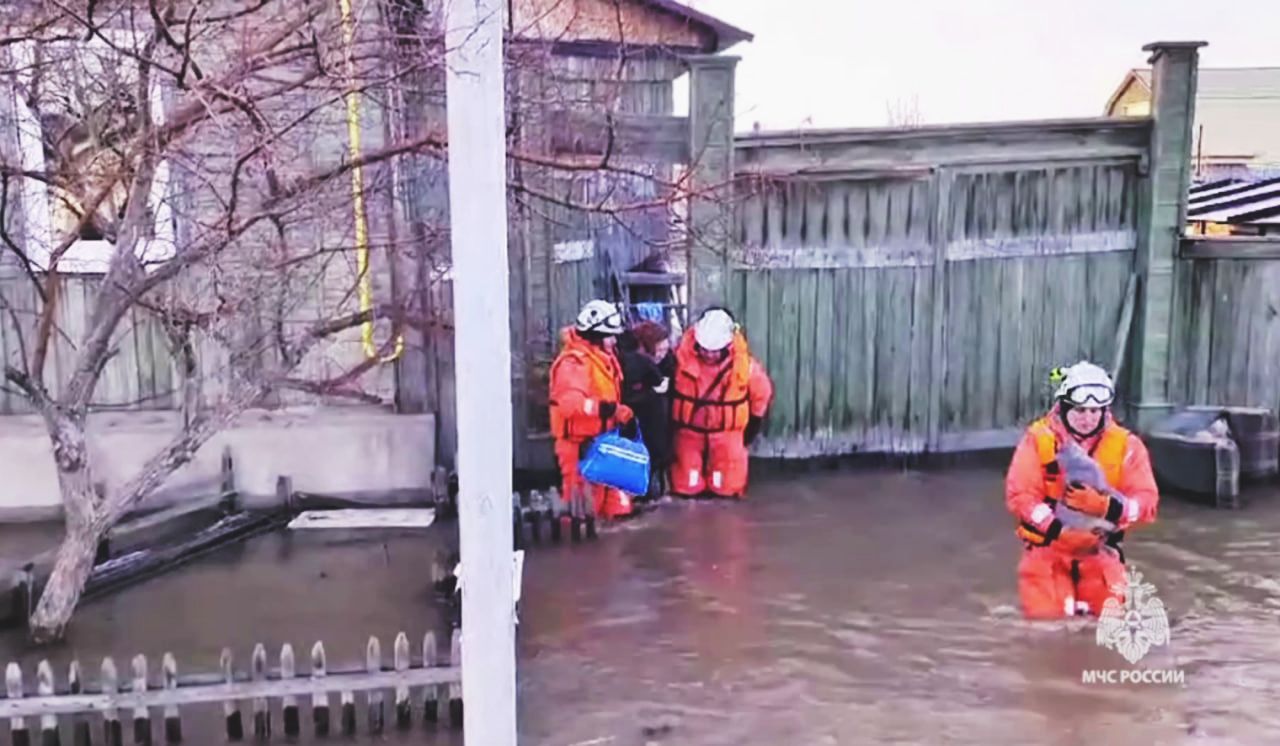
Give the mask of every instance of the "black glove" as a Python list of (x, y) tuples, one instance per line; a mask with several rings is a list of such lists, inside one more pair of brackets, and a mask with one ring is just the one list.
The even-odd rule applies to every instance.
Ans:
[(749, 446), (755, 440), (759, 433), (763, 422), (763, 418), (754, 415), (750, 417), (744, 432), (744, 444)]
[(613, 417), (617, 410), (617, 402), (604, 402), (602, 401), (599, 406), (599, 413), (602, 420), (606, 421)]

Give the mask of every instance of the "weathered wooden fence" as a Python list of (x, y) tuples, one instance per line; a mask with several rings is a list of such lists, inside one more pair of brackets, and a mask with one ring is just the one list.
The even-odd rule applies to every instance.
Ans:
[[(408, 637), (401, 632), (394, 641), (390, 667), (385, 663), (379, 638), (368, 639), (363, 670), (335, 671), (328, 667), (325, 646), (318, 641), (312, 649), (310, 673), (299, 676), (293, 647), (285, 643), (279, 655), (279, 669), (269, 670), (266, 648), (260, 644), (254, 648), (248, 670), (237, 671), (231, 649), (222, 650), (220, 671), (180, 677), (174, 655), (164, 654), (159, 678), (152, 676), (146, 656), (133, 657), (129, 671), (122, 671), (110, 656), (102, 661), (96, 683), (89, 683), (87, 670), (76, 660), (71, 662), (65, 682), (58, 680), (49, 661), (40, 662), (33, 678), (25, 675), (18, 663), (10, 663), (5, 672), (5, 697), (0, 700), (0, 719), (8, 719), (13, 746), (28, 746), (36, 729), (44, 746), (60, 745), (64, 723), (69, 726), (75, 746), (91, 746), (96, 729), (107, 746), (123, 746), (125, 725), (131, 719), (134, 744), (152, 744), (154, 711), (162, 711), (164, 740), (173, 745), (194, 734), (197, 744), (222, 740), (211, 733), (189, 734), (184, 731), (182, 707), (221, 703), (225, 717), (225, 739), (235, 742), (245, 740), (247, 730), (242, 702), (249, 701), (253, 737), (259, 741), (270, 740), (276, 731), (272, 721), (272, 699), (280, 699), (283, 735), (292, 740), (302, 734), (302, 707), (310, 707), (313, 734), (323, 738), (333, 730), (330, 713), (334, 693), (339, 699), (339, 729), (343, 735), (354, 736), (359, 728), (356, 694), (362, 694), (366, 706), (363, 721), (369, 733), (382, 734), (387, 728), (387, 693), (392, 695), (395, 728), (407, 732), (418, 718), (430, 727), (446, 719), (454, 728), (462, 725), (461, 632), (455, 629), (447, 657), (440, 654), (434, 632), (426, 632), (419, 655), (413, 655)], [(91, 721), (93, 715), (102, 722), (97, 729)], [(311, 697), (306, 706), (300, 700)]]
[(1265, 407), (1280, 413), (1280, 242), (1273, 239), (1214, 239), (1184, 239), (1177, 266), (1175, 300), (1174, 337), (1171, 344), (1171, 385), (1174, 401), (1190, 404)]
[(1088, 358), (1113, 366), (1122, 344), (1138, 230), (1139, 194), (1150, 121), (1076, 121), (739, 137), (737, 170), (743, 187), (737, 233), (741, 253), (732, 262), (727, 296), (737, 311), (754, 350), (775, 380), (777, 399), (756, 454), (795, 457), (870, 451), (911, 452), (1011, 445), (1019, 428), (1047, 402), (1047, 373), (1052, 366)]

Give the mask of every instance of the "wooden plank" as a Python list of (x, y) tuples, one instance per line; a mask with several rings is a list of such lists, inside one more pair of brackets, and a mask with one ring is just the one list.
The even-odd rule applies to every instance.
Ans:
[(1019, 394), (1022, 387), (1022, 373), (1019, 363), (1023, 346), (1029, 344), (1024, 328), (1025, 318), (1021, 308), (1025, 291), (1023, 284), (1024, 259), (1000, 261), (996, 263), (994, 282), (998, 283), (999, 291), (992, 308), (997, 317), (998, 351), (996, 363), (997, 377), (994, 419), (995, 427), (1013, 427), (1020, 423)]
[(774, 359), (771, 355), (770, 338), (770, 293), (769, 272), (765, 271), (748, 270), (741, 273), (743, 279), (745, 312), (742, 317), (748, 342), (753, 354), (768, 371), (772, 371)]
[(805, 185), (789, 181), (782, 186), (783, 204), (782, 219), (781, 248), (793, 250), (804, 245), (803, 230), (803, 225), (805, 218), (805, 210), (806, 192)]
[(1188, 275), (1191, 288), (1188, 298), (1189, 327), (1187, 333), (1189, 351), (1182, 358), (1188, 368), (1187, 379), (1186, 402), (1192, 404), (1207, 404), (1209, 400), (1209, 376), (1214, 326), (1213, 322), (1217, 309), (1214, 291), (1217, 262), (1207, 261), (1187, 261), (1180, 269)]
[(777, 306), (771, 317), (770, 332), (770, 358), (774, 363), (772, 368), (775, 384), (775, 396), (774, 411), (770, 419), (777, 425), (777, 433), (789, 435), (797, 432), (798, 421), (799, 331), (800, 312), (799, 281), (797, 273), (788, 271), (772, 271), (770, 275), (770, 291)]
[(1255, 372), (1260, 385), (1258, 399), (1260, 405), (1269, 408), (1273, 413), (1280, 412), (1280, 317), (1275, 311), (1280, 309), (1280, 263), (1262, 263), (1257, 267), (1261, 297), (1254, 323), (1260, 327), (1260, 357), (1264, 364)]
[(850, 394), (847, 368), (850, 355), (847, 347), (850, 319), (854, 301), (850, 294), (849, 270), (834, 270), (830, 273), (831, 291), (831, 330), (830, 345), (829, 413), (825, 416), (834, 435), (838, 436), (845, 431), (848, 423), (848, 398)]
[(997, 428), (1001, 424), (997, 418), (999, 396), (1000, 371), (998, 365), (1000, 360), (1002, 323), (999, 315), (1002, 309), (1001, 297), (1007, 290), (1002, 286), (1003, 274), (1002, 270), (1003, 260), (980, 262), (976, 268), (973, 301), (976, 317), (975, 321), (976, 343), (970, 353), (975, 355), (974, 366), (975, 376), (974, 399), (978, 409), (969, 420), (971, 429), (982, 430)]
[(936, 174), (929, 192), (929, 203), (932, 220), (928, 230), (931, 243), (934, 251), (930, 279), (932, 304), (930, 318), (930, 398), (927, 408), (928, 415), (927, 434), (930, 449), (936, 446), (947, 418), (945, 388), (950, 368), (947, 364), (948, 337), (954, 336), (957, 327), (950, 323), (948, 314), (951, 298), (947, 291), (950, 268), (946, 259), (946, 248), (953, 236), (953, 189), (957, 183), (955, 175), (943, 169)]
[(1181, 239), (1179, 256), (1184, 259), (1280, 259), (1280, 237), (1198, 237)]
[(974, 392), (976, 387), (974, 354), (979, 322), (974, 300), (976, 280), (981, 264), (956, 264), (948, 267), (946, 299), (948, 306), (946, 322), (952, 332), (949, 348), (951, 354), (942, 356), (946, 373), (941, 397), (944, 427), (937, 433), (961, 431), (971, 427), (971, 412), (975, 409)]
[(689, 118), (680, 116), (612, 112), (609, 119), (591, 112), (561, 110), (548, 113), (550, 141), (553, 154), (564, 156), (582, 156), (597, 161), (607, 153), (611, 156), (655, 163), (686, 164), (691, 158)]
[(1019, 256), (1049, 256), (1106, 253), (1133, 251), (1137, 244), (1137, 233), (1129, 230), (1086, 233), (1061, 232), (1047, 235), (1041, 234), (1008, 238), (998, 237), (962, 240), (953, 242), (948, 246), (946, 256), (948, 260), (961, 261)]
[(737, 135), (735, 142), (740, 161), (764, 168), (802, 167), (820, 163), (829, 167), (850, 164), (864, 166), (921, 164), (940, 165), (1043, 161), (1054, 158), (1095, 159), (1119, 157), (1137, 160), (1147, 152), (1150, 124), (1148, 120), (1084, 119), (1037, 122), (1033, 121), (933, 126), (906, 129), (844, 129)]
[(335, 529), (343, 530), (356, 529), (380, 529), (428, 528), (434, 522), (436, 515), (434, 508), (388, 508), (384, 509), (358, 508), (360, 509), (303, 511), (286, 526), (292, 530)]
[(935, 299), (932, 284), (932, 269), (921, 269), (912, 271), (912, 305), (910, 321), (911, 332), (909, 352), (909, 375), (907, 385), (906, 417), (905, 426), (909, 439), (907, 446), (912, 452), (927, 449), (930, 439), (930, 411), (932, 404), (930, 391), (933, 335), (933, 304), (943, 302)]
[(895, 244), (880, 244), (857, 247), (798, 246), (790, 247), (745, 247), (734, 260), (737, 265), (748, 268), (767, 269), (838, 269), (864, 267), (871, 268), (911, 267), (930, 266), (932, 262), (932, 248), (924, 241), (905, 241)]
[(796, 399), (796, 428), (798, 433), (813, 435), (815, 428), (815, 380), (819, 373), (816, 367), (816, 336), (817, 310), (818, 270), (804, 270), (796, 273), (795, 278), (798, 290), (797, 358)]
[(814, 320), (814, 344), (812, 352), (812, 427), (817, 437), (828, 437), (834, 430), (836, 413), (832, 403), (832, 389), (836, 374), (834, 340), (837, 312), (835, 293), (835, 271), (831, 270), (815, 271), (816, 291), (813, 297), (816, 314)]
[[(884, 352), (878, 332), (880, 324), (880, 288), (886, 279), (886, 271), (863, 270), (858, 272), (861, 283), (859, 294), (861, 301), (861, 323), (857, 349), (861, 364), (854, 368), (859, 378), (858, 396), (856, 398), (855, 421), (859, 428), (859, 442), (870, 447), (875, 426), (876, 404), (879, 389), (890, 384), (877, 376), (878, 359)], [(892, 313), (892, 309), (885, 308), (885, 313)]]
[(1216, 302), (1220, 302), (1220, 315), (1215, 313), (1215, 323), (1210, 356), (1210, 379), (1208, 404), (1227, 404), (1233, 395), (1232, 386), (1232, 374), (1235, 367), (1233, 357), (1242, 351), (1238, 340), (1242, 317), (1242, 306), (1229, 300), (1238, 296), (1240, 271), (1238, 262), (1220, 263), (1216, 269), (1214, 293)]

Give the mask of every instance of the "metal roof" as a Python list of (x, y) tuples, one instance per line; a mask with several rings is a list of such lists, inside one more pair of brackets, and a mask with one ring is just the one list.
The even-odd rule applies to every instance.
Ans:
[(1241, 224), (1265, 222), (1274, 223), (1274, 218), (1280, 214), (1280, 177), (1253, 181), (1224, 180), (1196, 186), (1191, 189), (1188, 202), (1187, 219), (1192, 222), (1208, 222), (1230, 224)]

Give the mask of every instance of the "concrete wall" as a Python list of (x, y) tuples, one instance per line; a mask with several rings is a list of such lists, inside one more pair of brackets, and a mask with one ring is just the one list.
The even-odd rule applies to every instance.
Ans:
[[(172, 476), (156, 495), (139, 506), (142, 511), (217, 492), (223, 451), (229, 448), (234, 460), (236, 488), (249, 499), (273, 496), (278, 476), (291, 476), (296, 491), (353, 497), (428, 491), (434, 466), (435, 420), (433, 415), (397, 415), (370, 409), (298, 409), (283, 411), (255, 411), (244, 414), (236, 426), (219, 434), (197, 453), (195, 459)], [(38, 417), (13, 416), (0, 419), (0, 520), (43, 520), (60, 514), (60, 499), (49, 441)], [(112, 489), (129, 479), (179, 429), (178, 415), (170, 412), (99, 414), (90, 419), (91, 445), (99, 477)]]

